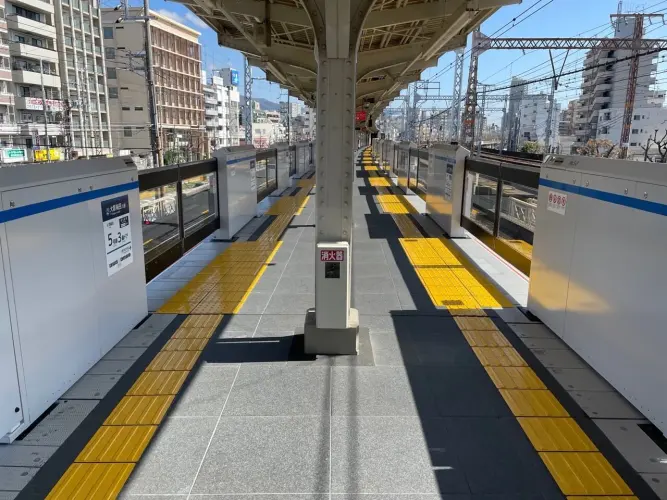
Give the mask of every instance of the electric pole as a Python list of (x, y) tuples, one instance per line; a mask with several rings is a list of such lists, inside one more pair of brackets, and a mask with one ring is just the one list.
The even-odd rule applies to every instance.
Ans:
[(450, 136), (452, 141), (459, 141), (460, 127), (461, 99), (464, 56), (464, 48), (455, 51), (455, 66), (453, 92), (453, 99), (450, 114), (451, 112), (451, 125)]
[(149, 99), (149, 112), (151, 116), (151, 146), (153, 154), (154, 165), (158, 167), (162, 166), (163, 161), (158, 126), (158, 115), (153, 61), (152, 46), (152, 37), (150, 23), (150, 19), (149, 0), (144, 0), (144, 19), (145, 41), (145, 49), (146, 55), (145, 60)]
[[(151, 121), (150, 134), (152, 155), (153, 159), (153, 167), (160, 167), (163, 163), (163, 156), (160, 143), (158, 114), (152, 48), (152, 37), (150, 23), (150, 11), (149, 0), (144, 0), (143, 5), (143, 16), (134, 16), (130, 15), (128, 0), (120, 0), (120, 5), (123, 9), (123, 15), (116, 22), (136, 21), (144, 23), (144, 56), (145, 72), (148, 90), (148, 99), (149, 113)], [(131, 67), (131, 53), (130, 55), (130, 69)]]
[(245, 134), (245, 141), (246, 145), (252, 145), (252, 108), (251, 110), (252, 102), (252, 72), (247, 56), (244, 59), (244, 74), (245, 96), (244, 116)]

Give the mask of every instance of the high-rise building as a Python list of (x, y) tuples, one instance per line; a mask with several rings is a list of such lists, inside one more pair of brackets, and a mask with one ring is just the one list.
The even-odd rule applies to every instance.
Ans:
[(517, 77), (513, 77), (511, 81), (511, 87), (509, 95), (509, 102), (505, 119), (505, 124), (504, 129), (508, 137), (507, 148), (510, 151), (516, 151), (518, 147), (521, 117), (520, 110), (521, 102), (526, 92), (526, 81)]
[(4, 14), (0, 23), (0, 140), (3, 144), (1, 161), (55, 160), (94, 155), (105, 155), (111, 152), (110, 126), (108, 116), (106, 73), (102, 46), (99, 5), (97, 0), (15, 0), (4, 3)]
[(289, 102), (284, 101), (280, 102), (280, 113), (284, 123), (289, 112), (289, 117), (293, 118), (300, 115), (300, 111), (301, 105), (297, 101), (293, 100)]
[[(61, 87), (60, 91), (65, 105), (58, 105), (55, 109), (63, 108), (63, 131), (65, 138), (65, 145), (70, 157), (100, 155), (109, 155), (112, 151), (111, 123), (109, 119), (105, 54), (102, 41), (101, 12), (98, 0), (54, 0), (57, 46), (59, 57)], [(39, 4), (42, 0), (22, 0), (31, 4)]]
[[(620, 148), (630, 70), (629, 61), (615, 62), (632, 54), (630, 50), (592, 50), (587, 53), (584, 64), (587, 68), (583, 73), (580, 98), (575, 102), (574, 115), (574, 124), (576, 139), (573, 149), (583, 146), (589, 139), (607, 139)], [(648, 138), (654, 134), (655, 129), (663, 130), (667, 115), (667, 111), (664, 107), (665, 91), (656, 89), (657, 53), (639, 57), (637, 83), (628, 153), (628, 158), (643, 158), (643, 152), (640, 146), (645, 144)], [(633, 38), (636, 18), (625, 16), (615, 23), (614, 38)]]
[[(160, 145), (159, 153), (164, 164), (193, 160), (205, 157), (210, 153), (210, 144), (207, 137), (204, 115), (204, 97), (201, 78), (201, 47), (198, 41), (200, 33), (156, 12), (150, 11), (150, 24), (152, 45), (149, 49), (153, 58), (158, 121), (157, 126)], [(149, 92), (144, 59), (145, 43), (143, 23), (123, 22), (117, 23), (120, 12), (105, 7), (102, 11), (105, 34), (105, 50), (108, 68), (109, 92), (114, 148), (115, 153), (133, 154), (144, 157), (152, 165), (151, 120), (148, 100)], [(130, 8), (130, 16), (143, 16), (143, 8)]]
[[(61, 72), (57, 42), (56, 10), (53, 3), (38, 1), (18, 1), (5, 3), (5, 17), (7, 25), (7, 35), (8, 53), (11, 57), (12, 83), (6, 80), (3, 82), (11, 96), (7, 109), (11, 121), (12, 112), (8, 109), (13, 104), (17, 135), (7, 142), (25, 148), (28, 152), (27, 160), (31, 160), (33, 148), (50, 145), (63, 145), (63, 135), (62, 120), (64, 108), (61, 96)], [(8, 69), (9, 59), (2, 63)]]
[[(545, 94), (537, 94), (533, 95), (524, 95), (521, 101), (518, 109), (519, 117), (519, 135), (517, 145), (520, 148), (527, 141), (531, 141), (536, 142), (542, 146), (545, 146), (549, 120), (550, 97)], [(560, 105), (555, 102), (551, 120), (551, 126), (550, 147), (557, 147), (558, 141)]]
[(219, 75), (229, 74), (231, 69), (225, 68), (221, 70), (214, 70), (213, 74), (203, 88), (204, 94), (205, 120), (207, 135), (211, 151), (224, 147), (239, 145), (238, 135), (239, 123), (239, 106), (240, 98), (237, 85), (226, 85), (232, 80)]

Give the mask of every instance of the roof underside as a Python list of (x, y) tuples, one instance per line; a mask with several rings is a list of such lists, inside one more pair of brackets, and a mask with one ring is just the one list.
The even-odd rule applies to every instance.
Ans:
[[(419, 79), (423, 70), (437, 65), (438, 58), (445, 52), (464, 47), (468, 33), (503, 5), (519, 3), (520, 0), (375, 0), (362, 30), (357, 61), (357, 109), (367, 108), (374, 117), (410, 83)], [(293, 95), (312, 105), (314, 101), (317, 69), (314, 53), (315, 40), (314, 31), (306, 11), (299, 0), (179, 0), (218, 33), (219, 45), (239, 50), (247, 56), (251, 64), (264, 70), (269, 80), (279, 83)]]

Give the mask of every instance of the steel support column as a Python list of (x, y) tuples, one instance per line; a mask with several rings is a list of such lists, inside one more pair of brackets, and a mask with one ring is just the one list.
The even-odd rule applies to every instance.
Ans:
[[(333, 354), (357, 354), (359, 324), (357, 311), (351, 307), (352, 232), (353, 226), (352, 200), (354, 179), (356, 59), (361, 28), (373, 2), (369, 0), (303, 0), (316, 34), (317, 86), (316, 194), (315, 311), (308, 311), (304, 329), (306, 351), (310, 353)], [(326, 262), (326, 255), (332, 255), (331, 262)]]

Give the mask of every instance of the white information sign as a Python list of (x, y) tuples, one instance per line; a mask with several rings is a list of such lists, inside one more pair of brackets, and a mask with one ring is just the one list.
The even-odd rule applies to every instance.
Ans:
[(128, 195), (118, 197), (101, 202), (106, 258), (108, 276), (111, 276), (120, 270), (133, 262), (132, 242)]
[(561, 215), (565, 215), (566, 211), (567, 201), (567, 194), (565, 193), (554, 191), (549, 191), (548, 195), (547, 210), (557, 213)]

